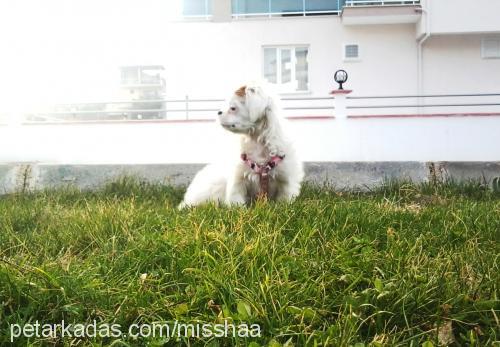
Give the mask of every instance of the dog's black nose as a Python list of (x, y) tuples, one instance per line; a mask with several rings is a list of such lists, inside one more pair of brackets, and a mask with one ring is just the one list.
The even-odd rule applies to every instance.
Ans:
[(218, 114), (219, 116), (223, 114), (223, 112), (222, 111), (218, 111)]

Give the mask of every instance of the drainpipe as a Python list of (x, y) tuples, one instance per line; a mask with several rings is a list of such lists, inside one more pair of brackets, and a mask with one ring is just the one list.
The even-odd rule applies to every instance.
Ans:
[[(420, 11), (425, 14), (426, 20), (425, 24), (424, 35), (418, 40), (417, 45), (417, 76), (418, 82), (417, 91), (417, 95), (423, 95), (423, 45), (425, 41), (429, 38), (430, 34), (430, 12), (428, 9), (420, 8)], [(420, 106), (423, 100), (419, 98), (418, 102)], [(429, 3), (428, 1), (424, 3), (427, 5)]]

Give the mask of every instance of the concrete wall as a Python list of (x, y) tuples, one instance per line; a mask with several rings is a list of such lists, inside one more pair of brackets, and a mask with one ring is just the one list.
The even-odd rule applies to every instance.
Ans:
[[(17, 162), (32, 162), (66, 164), (142, 164), (165, 163), (205, 163), (220, 160), (232, 160), (239, 157), (238, 136), (225, 131), (215, 122), (161, 122), (132, 122), (116, 124), (69, 124), (0, 126), (0, 163)], [(471, 116), (466, 117), (396, 118), (350, 118), (300, 119), (287, 122), (288, 134), (294, 141), (303, 161), (334, 162), (344, 161), (357, 162), (404, 161), (500, 161), (500, 116)]]
[[(143, 181), (175, 185), (187, 185), (202, 165), (197, 164), (135, 165), (61, 165), (25, 164), (23, 165), (0, 165), (0, 195), (7, 193), (71, 186), (81, 189), (96, 189), (103, 186), (124, 176), (133, 177)], [(500, 175), (500, 162), (448, 163), (401, 162), (327, 163), (310, 162), (305, 164), (306, 181), (315, 184), (329, 184), (340, 190), (348, 189), (365, 190), (379, 186), (388, 180), (412, 180), (413, 182), (442, 181), (449, 179), (466, 182), (471, 180), (491, 185), (493, 189), (499, 190), (498, 182)]]

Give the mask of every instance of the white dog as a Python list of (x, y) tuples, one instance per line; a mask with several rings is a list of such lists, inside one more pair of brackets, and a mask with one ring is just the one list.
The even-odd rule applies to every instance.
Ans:
[(222, 165), (210, 164), (199, 171), (188, 188), (183, 201), (178, 207), (191, 206), (210, 201), (229, 204), (247, 204), (253, 201), (260, 195), (266, 195), (268, 199), (290, 201), (299, 194), (301, 182), (304, 175), (302, 163), (298, 159), (292, 144), (285, 138), (277, 114), (278, 108), (273, 98), (266, 94), (259, 86), (251, 85), (238, 88), (229, 103), (229, 107), (225, 112), (219, 111), (219, 120), (222, 128), (241, 135), (240, 157), (234, 157), (228, 165)]

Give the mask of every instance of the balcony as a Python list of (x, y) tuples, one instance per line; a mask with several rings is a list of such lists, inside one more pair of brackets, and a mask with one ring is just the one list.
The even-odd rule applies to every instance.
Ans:
[(420, 1), (414, 0), (405, 0), (401, 1), (389, 0), (382, 0), (378, 1), (368, 0), (346, 0), (341, 16), (344, 25), (363, 25), (386, 24), (394, 24), (417, 23), (420, 18)]
[(363, 6), (393, 6), (414, 5), (418, 5), (420, 4), (420, 0), (405, 0), (401, 1), (391, 0), (381, 0), (377, 1), (369, 0), (346, 0), (345, 5), (346, 7)]
[(299, 0), (221, 0), (216, 2), (212, 0), (183, 0), (183, 15), (185, 19), (211, 19), (215, 21), (230, 21), (231, 18), (236, 19), (266, 17), (285, 17), (331, 15), (342, 15), (344, 24), (350, 25), (369, 24), (416, 23), (421, 15), (415, 11), (420, 5), (420, 0)]
[(324, 15), (338, 15), (340, 12), (344, 4), (345, 0), (289, 0), (285, 1), (281, 0), (232, 0), (231, 3), (232, 13), (232, 17), (236, 19), (240, 18), (263, 17), (284, 17), (301, 16)]

